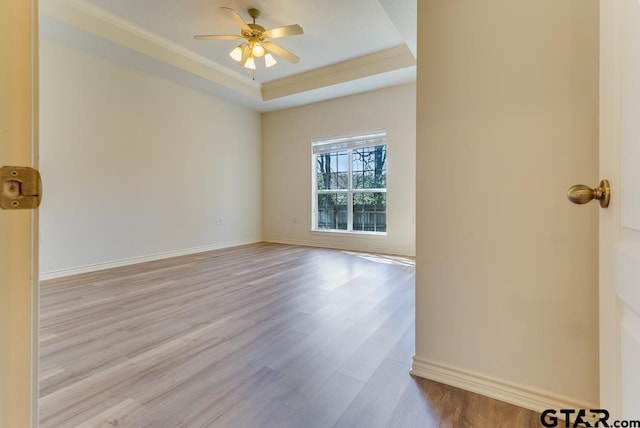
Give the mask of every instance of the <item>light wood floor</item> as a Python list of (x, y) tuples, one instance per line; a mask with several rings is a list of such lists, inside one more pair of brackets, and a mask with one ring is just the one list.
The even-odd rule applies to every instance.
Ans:
[(259, 244), (175, 258), (43, 282), (41, 288), (40, 418), (42, 427), (308, 427), (540, 427), (537, 413), (433, 382), (411, 377), (409, 371), (414, 343), (414, 265), (408, 259), (270, 244)]

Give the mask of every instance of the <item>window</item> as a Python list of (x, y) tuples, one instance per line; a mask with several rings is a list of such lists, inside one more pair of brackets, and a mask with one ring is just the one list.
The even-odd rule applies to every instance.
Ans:
[(313, 160), (313, 229), (319, 231), (378, 232), (386, 233), (387, 154), (386, 131), (378, 131), (370, 134), (328, 139), (314, 140), (312, 144)]

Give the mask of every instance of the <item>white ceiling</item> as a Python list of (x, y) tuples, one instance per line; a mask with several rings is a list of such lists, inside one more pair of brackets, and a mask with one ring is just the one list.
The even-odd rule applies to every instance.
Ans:
[[(415, 80), (416, 0), (180, 0), (41, 0), (41, 36), (48, 38), (145, 70), (261, 111), (279, 109)], [(215, 40), (199, 41), (193, 39), (193, 34), (239, 34), (238, 26), (220, 9), (221, 5), (233, 8), (248, 22), (252, 21), (246, 11), (250, 6), (262, 10), (257, 22), (267, 29), (296, 23), (303, 27), (305, 34), (273, 40), (302, 58), (296, 65), (279, 58), (277, 64), (267, 70), (260, 59), (253, 77), (227, 55), (240, 42)]]

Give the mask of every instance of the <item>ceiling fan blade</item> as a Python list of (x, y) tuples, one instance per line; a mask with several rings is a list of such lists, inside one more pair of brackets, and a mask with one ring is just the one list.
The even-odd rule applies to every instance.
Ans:
[(295, 55), (287, 50), (271, 42), (267, 41), (262, 44), (266, 50), (274, 54), (287, 60), (292, 63), (297, 63), (300, 58)]
[(244, 18), (240, 17), (234, 9), (227, 7), (220, 7), (220, 9), (223, 9), (236, 23), (242, 30), (246, 31), (251, 32), (251, 28), (248, 25), (243, 19)]
[(242, 66), (246, 66), (245, 65), (250, 56), (251, 52), (248, 45), (245, 44), (242, 49), (242, 54), (241, 61), (238, 63)]
[(194, 35), (193, 38), (197, 40), (234, 40), (240, 39), (244, 38), (240, 35)]
[(277, 38), (296, 35), (303, 34), (303, 30), (301, 26), (297, 24), (292, 25), (280, 27), (267, 30), (262, 34), (266, 38)]

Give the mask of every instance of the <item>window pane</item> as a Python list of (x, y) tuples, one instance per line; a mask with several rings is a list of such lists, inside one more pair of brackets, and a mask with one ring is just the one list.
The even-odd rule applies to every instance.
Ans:
[(375, 171), (365, 171), (361, 172), (353, 172), (353, 189), (386, 189), (387, 185), (386, 178), (386, 172), (379, 174)]
[(353, 230), (363, 231), (382, 232), (386, 232), (386, 193), (353, 193)]
[(354, 171), (353, 174), (353, 180), (352, 184), (354, 189), (360, 189), (364, 188), (364, 172), (360, 171)]
[[(386, 145), (358, 147), (354, 143), (354, 148), (338, 148), (332, 152), (315, 154), (317, 190), (324, 193), (314, 195), (317, 206), (315, 230), (347, 230), (379, 232), (386, 232), (386, 192), (379, 192), (374, 189), (386, 189), (387, 185), (386, 155), (387, 151)], [(352, 201), (351, 207), (347, 202)], [(353, 224), (348, 223), (351, 218)]]
[(348, 189), (348, 173), (325, 173), (323, 174), (317, 174), (317, 189), (320, 190), (343, 189)]
[(348, 153), (349, 152), (346, 151), (342, 152), (338, 152), (336, 153), (337, 157), (337, 172), (341, 172), (346, 173), (348, 172)]
[(353, 185), (354, 189), (363, 189), (386, 188), (386, 146), (376, 146), (374, 147), (366, 147), (353, 150), (353, 160), (352, 164), (353, 180)]
[(348, 178), (348, 172), (346, 173), (338, 173), (337, 176), (337, 187), (335, 188), (342, 189), (348, 189), (349, 185)]
[(318, 194), (317, 217), (317, 229), (337, 229), (346, 230), (348, 218), (347, 209), (347, 195), (344, 193), (333, 193), (329, 194)]
[(316, 157), (317, 187), (319, 190), (323, 190), (330, 189), (330, 174), (331, 170), (330, 163), (330, 154), (318, 154)]
[(348, 172), (348, 151), (342, 151), (340, 152), (334, 152), (318, 155), (319, 157), (321, 156), (329, 160), (328, 164), (331, 172)]
[(320, 190), (327, 190), (332, 188), (332, 174), (330, 173), (325, 173), (321, 174), (318, 174), (318, 179), (317, 183), (319, 191)]
[(352, 169), (354, 172), (357, 171), (363, 171), (364, 169), (364, 165), (362, 159), (362, 157), (358, 149), (353, 151), (352, 164)]
[(316, 155), (317, 183), (317, 190), (348, 189), (348, 151), (336, 152), (320, 154)]

